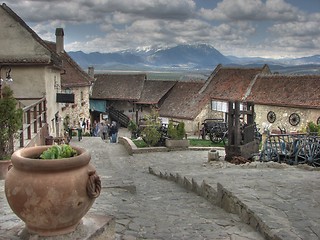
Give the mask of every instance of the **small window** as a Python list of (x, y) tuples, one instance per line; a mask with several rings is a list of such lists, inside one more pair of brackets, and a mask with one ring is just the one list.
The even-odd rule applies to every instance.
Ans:
[(81, 91), (81, 101), (85, 100), (84, 99), (83, 91)]
[(216, 111), (223, 112), (227, 113), (225, 112), (228, 112), (228, 103), (226, 102), (212, 100), (211, 105), (211, 110)]

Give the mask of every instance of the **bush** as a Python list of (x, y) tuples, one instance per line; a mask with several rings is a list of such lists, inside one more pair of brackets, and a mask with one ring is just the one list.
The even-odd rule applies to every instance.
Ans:
[(161, 123), (159, 120), (159, 116), (158, 112), (154, 109), (153, 109), (150, 115), (147, 115), (145, 116), (146, 120), (146, 127), (142, 130), (141, 134), (144, 141), (150, 146), (156, 146), (159, 142), (161, 138), (161, 133), (157, 130), (160, 128), (161, 124)]
[(185, 126), (184, 122), (179, 122), (177, 126), (174, 126), (173, 121), (170, 121), (168, 127), (168, 136), (170, 139), (177, 140), (182, 140), (184, 137), (186, 132), (185, 131)]
[(22, 126), (23, 116), (23, 112), (21, 108), (17, 109), (17, 101), (13, 96), (13, 92), (8, 85), (2, 88), (2, 97), (0, 100), (0, 155), (0, 159), (8, 159), (14, 150), (13, 139), (17, 136), (17, 132)]
[(318, 125), (313, 122), (308, 122), (307, 125), (307, 129), (308, 133), (310, 133), (320, 135), (320, 125)]
[(150, 146), (156, 146), (160, 140), (161, 134), (158, 130), (156, 126), (147, 126), (143, 131), (143, 140)]

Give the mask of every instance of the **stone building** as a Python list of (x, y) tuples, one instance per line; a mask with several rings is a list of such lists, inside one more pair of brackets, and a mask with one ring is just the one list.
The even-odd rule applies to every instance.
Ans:
[(295, 132), (304, 129), (309, 121), (320, 124), (320, 75), (299, 75), (259, 74), (254, 81), (249, 93), (245, 98), (246, 101), (250, 101), (255, 103), (256, 121), (262, 128), (269, 128), (269, 130), (277, 130), (279, 127), (288, 131), (286, 132)]
[(1, 77), (4, 78), (5, 71), (11, 70), (11, 75), (14, 81), (10, 88), (14, 91), (14, 96), (19, 102), (21, 107), (27, 106), (35, 102), (44, 97), (46, 98), (48, 129), (50, 135), (55, 136), (59, 136), (61, 132), (62, 126), (60, 119), (61, 109), (59, 103), (56, 102), (56, 95), (58, 90), (54, 85), (61, 85), (61, 81), (62, 61), (58, 54), (49, 47), (25, 22), (4, 3), (0, 7), (0, 30), (2, 34), (0, 34), (0, 61)]
[(61, 85), (56, 85), (58, 92), (58, 96), (62, 96), (63, 100), (60, 101), (61, 109), (62, 110), (60, 115), (65, 124), (68, 118), (69, 125), (73, 127), (79, 127), (80, 121), (90, 122), (90, 105), (89, 98), (91, 91), (91, 87), (94, 80), (93, 73), (91, 68), (91, 76), (87, 73), (81, 69), (81, 68), (69, 55), (64, 49), (64, 30), (61, 28), (56, 28), (56, 43), (52, 42), (46, 42), (59, 56), (62, 61), (61, 81)]

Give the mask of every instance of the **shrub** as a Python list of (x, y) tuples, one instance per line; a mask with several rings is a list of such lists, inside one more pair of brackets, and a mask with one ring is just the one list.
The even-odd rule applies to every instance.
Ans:
[(307, 131), (310, 133), (316, 134), (320, 135), (320, 125), (318, 125), (311, 121), (312, 122), (308, 122), (307, 125)]
[(177, 130), (172, 121), (170, 121), (168, 125), (168, 128), (167, 133), (169, 138), (172, 139), (178, 139), (178, 137)]
[(177, 126), (177, 135), (178, 139), (182, 139), (184, 138), (186, 133), (185, 129), (185, 125), (184, 122), (180, 122)]
[(156, 126), (147, 126), (143, 131), (143, 140), (150, 146), (156, 146), (160, 140), (161, 134), (158, 130)]
[(2, 97), (0, 100), (0, 155), (0, 159), (8, 159), (11, 154), (12, 154), (14, 149), (13, 140), (16, 135), (18, 130), (22, 127), (23, 112), (21, 108), (17, 109), (17, 101), (13, 96), (13, 92), (8, 85), (2, 88)]
[(159, 116), (158, 112), (154, 109), (153, 108), (150, 115), (147, 115), (145, 116), (146, 120), (146, 126), (141, 132), (143, 140), (150, 146), (156, 146), (160, 140), (161, 136), (161, 133), (157, 130), (160, 128), (161, 124), (161, 123), (159, 120)]
[(178, 125), (174, 126), (173, 121), (170, 121), (168, 127), (168, 136), (170, 139), (177, 140), (182, 140), (184, 137), (186, 132), (185, 131), (185, 126), (184, 122), (179, 122)]

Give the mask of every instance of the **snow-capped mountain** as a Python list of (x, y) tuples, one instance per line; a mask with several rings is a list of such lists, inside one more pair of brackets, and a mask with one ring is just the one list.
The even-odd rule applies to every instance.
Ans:
[(146, 48), (141, 47), (136, 49), (110, 53), (101, 53), (97, 52), (89, 53), (83, 53), (82, 51), (72, 52), (68, 52), (71, 57), (83, 68), (85, 69), (89, 66), (93, 66), (99, 70), (115, 69), (132, 70), (137, 69), (141, 70), (156, 69), (187, 69), (191, 71), (196, 69), (213, 70), (218, 64), (229, 65), (248, 65), (252, 66), (256, 65), (267, 64), (276, 71), (297, 66), (301, 69), (301, 65), (306, 66), (307, 71), (315, 72), (320, 72), (320, 55), (316, 55), (312, 56), (294, 59), (276, 59), (254, 58), (242, 58), (231, 56), (225, 56), (213, 47), (206, 44), (196, 44), (194, 45), (180, 45), (169, 48), (150, 47)]

